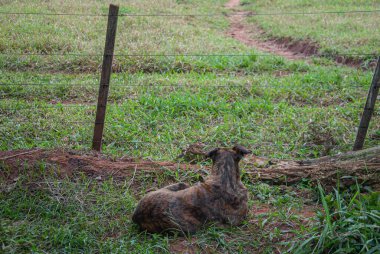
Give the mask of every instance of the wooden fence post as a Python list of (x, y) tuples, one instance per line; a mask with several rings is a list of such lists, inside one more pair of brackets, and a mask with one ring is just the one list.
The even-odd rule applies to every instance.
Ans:
[(119, 7), (111, 4), (109, 7), (107, 30), (102, 69), (99, 90), (97, 108), (93, 139), (92, 149), (97, 151), (101, 151), (103, 130), (104, 128), (105, 117), (107, 101), (109, 88), (110, 78), (112, 71), (112, 65), (116, 33)]
[(362, 116), (353, 148), (354, 151), (362, 149), (365, 139), (371, 118), (375, 107), (375, 103), (378, 95), (380, 84), (380, 56), (378, 59), (376, 68), (373, 77), (372, 81), (371, 86), (368, 93), (367, 99)]

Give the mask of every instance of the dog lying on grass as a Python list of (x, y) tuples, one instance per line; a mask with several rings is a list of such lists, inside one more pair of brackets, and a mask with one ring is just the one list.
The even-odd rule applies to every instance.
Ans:
[(213, 159), (213, 164), (210, 176), (203, 182), (191, 187), (184, 183), (177, 183), (149, 193), (141, 199), (132, 217), (133, 222), (139, 225), (140, 229), (153, 233), (174, 230), (180, 231), (182, 233), (193, 233), (206, 223), (211, 221), (234, 225), (240, 224), (246, 216), (247, 212), (247, 191), (240, 178), (239, 162), (243, 156), (252, 152), (241, 146), (236, 146), (231, 149), (233, 150), (217, 148), (209, 152), (206, 157)]

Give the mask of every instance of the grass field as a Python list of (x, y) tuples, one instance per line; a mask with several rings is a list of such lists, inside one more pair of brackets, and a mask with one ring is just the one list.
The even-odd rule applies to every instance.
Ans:
[[(281, 157), (314, 157), (349, 150), (355, 137), (355, 131), (371, 76), (360, 71), (331, 69), (326, 74), (326, 69), (319, 67), (309, 67), (309, 71), (292, 71), (289, 75), (278, 77), (268, 73), (253, 75), (230, 75), (211, 73), (199, 74), (195, 73), (179, 74), (118, 74), (114, 76), (110, 96), (111, 103), (108, 109), (105, 137), (105, 152), (110, 153), (120, 152), (168, 160), (173, 159), (186, 144), (201, 141), (211, 145), (227, 145), (237, 142), (249, 146), (257, 145), (256, 151), (258, 155)], [(83, 148), (90, 147), (94, 117), (97, 88), (97, 77), (93, 75), (74, 76), (65, 74), (49, 74), (42, 77), (50, 83), (43, 86), (1, 86), (2, 124), (1, 131), (8, 134), (1, 139), (1, 146), (3, 150), (35, 147), (58, 147), (73, 144)], [(2, 76), (2, 82), (29, 83), (36, 79), (35, 74), (25, 73), (15, 81), (18, 74), (8, 73)], [(369, 136), (376, 134), (380, 124), (376, 120), (371, 123)], [(376, 145), (379, 141), (368, 139), (366, 146)], [(39, 76), (37, 83), (41, 82)]]
[[(376, 24), (380, 21), (380, 12), (346, 13), (315, 15), (287, 15), (263, 16), (251, 17), (248, 21), (256, 24), (266, 32), (262, 39), (275, 38), (289, 38), (294, 41), (310, 41), (315, 43), (320, 46), (319, 53), (328, 56), (335, 57), (340, 55), (353, 54), (355, 55), (345, 57), (364, 61), (364, 65), (380, 52), (380, 45), (378, 42), (380, 38), (378, 33), (374, 33)], [(361, 11), (380, 10), (380, 1), (376, 0), (364, 1), (332, 1), (328, 0), (320, 1), (313, 0), (311, 1), (285, 0), (265, 1), (241, 0), (242, 9), (256, 13), (304, 13), (327, 12)], [(372, 56), (360, 55), (361, 54), (372, 54)]]
[[(195, 142), (202, 142), (209, 148), (239, 143), (253, 150), (255, 155), (273, 158), (297, 159), (312, 158), (349, 151), (352, 147), (372, 76), (372, 71), (339, 66), (325, 58), (294, 61), (256, 51), (227, 36), (228, 18), (223, 15), (213, 16), (145, 16), (119, 17), (114, 67), (107, 110), (103, 152), (113, 158), (128, 156), (161, 161), (175, 161), (183, 148)], [(70, 176), (57, 175), (57, 169), (43, 160), (33, 165), (20, 164), (20, 174), (14, 178), (5, 162), (0, 165), (0, 245), (4, 253), (162, 253), (186, 251), (193, 253), (277, 253), (288, 250), (292, 253), (311, 253), (312, 248), (334, 248), (353, 253), (358, 249), (349, 250), (353, 238), (364, 253), (378, 246), (380, 201), (377, 194), (358, 186), (330, 195), (306, 182), (292, 187), (253, 183), (247, 175), (242, 178), (249, 191), (250, 215), (241, 227), (223, 227), (213, 225), (192, 236), (163, 235), (140, 233), (129, 219), (138, 199), (152, 186), (158, 188), (175, 181), (195, 182), (202, 178), (200, 173), (167, 170), (151, 175), (137, 171), (135, 185), (129, 186), (130, 178), (123, 179), (110, 177), (100, 180), (79, 171)], [(107, 17), (99, 16), (0, 15), (0, 151), (35, 148), (68, 148), (87, 155), (91, 143)], [(290, 36), (296, 39), (308, 38), (319, 42), (322, 52), (343, 53), (379, 53), (378, 36), (373, 23), (365, 22), (369, 14), (342, 16), (293, 16), (285, 21), (283, 16), (252, 18), (271, 36)], [(225, 1), (178, 0), (174, 1), (119, 1), (121, 14), (200, 14), (229, 12), (224, 8)], [(86, 0), (81, 2), (52, 0), (47, 2), (35, 1), (0, 1), (0, 12), (61, 13), (107, 14), (107, 6), (100, 1)], [(378, 105), (364, 147), (380, 146), (380, 115)], [(245, 1), (243, 7), (259, 12), (299, 10), (283, 3), (276, 9), (263, 2)], [(321, 245), (315, 245), (316, 239), (347, 238), (348, 245), (337, 247), (326, 239)], [(332, 223), (326, 214), (328, 209), (345, 213), (346, 217)], [(301, 26), (302, 19), (318, 24), (323, 21), (327, 29), (318, 28), (312, 34), (308, 26)], [(349, 234), (351, 225), (374, 225), (373, 231), (357, 228), (358, 235)], [(377, 8), (379, 2), (362, 2), (361, 9)], [(332, 4), (337, 10), (356, 7), (355, 3), (346, 1), (348, 6)], [(322, 9), (322, 4), (312, 2), (307, 9)], [(358, 222), (354, 218), (367, 213), (371, 215)], [(311, 238), (302, 249), (299, 244)], [(332, 23), (337, 23), (337, 29), (330, 29)]]

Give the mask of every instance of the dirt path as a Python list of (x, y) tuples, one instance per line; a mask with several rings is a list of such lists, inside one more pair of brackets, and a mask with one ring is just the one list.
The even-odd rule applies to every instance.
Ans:
[(233, 10), (235, 15), (231, 15), (230, 18), (231, 26), (228, 32), (228, 35), (242, 42), (247, 45), (255, 48), (259, 50), (281, 56), (291, 60), (301, 59), (308, 55), (296, 51), (287, 49), (285, 46), (281, 46), (280, 44), (273, 41), (262, 41), (253, 38), (258, 37), (264, 33), (260, 28), (249, 25), (249, 27), (245, 24), (244, 19), (245, 15), (249, 14), (249, 12), (239, 11), (235, 10), (235, 7), (238, 7), (240, 3), (240, 0), (231, 0), (224, 6), (227, 8)]
[[(253, 12), (240, 11), (236, 9), (240, 4), (240, 0), (231, 0), (225, 4), (225, 8), (232, 10), (235, 15), (230, 15), (230, 28), (227, 34), (249, 46), (257, 49), (261, 51), (284, 57), (285, 58), (291, 60), (297, 60), (301, 59), (310, 60), (310, 56), (318, 56), (319, 45), (311, 41), (306, 40), (302, 41), (295, 41), (290, 38), (275, 38), (263, 40), (256, 39), (265, 36), (265, 31), (253, 24), (248, 25), (245, 21), (246, 16)], [(356, 68), (361, 67), (365, 69), (368, 67), (362, 67), (363, 60), (359, 59), (355, 59), (349, 56), (341, 56), (332, 56), (336, 63)], [(367, 66), (373, 69), (376, 65), (376, 58)]]

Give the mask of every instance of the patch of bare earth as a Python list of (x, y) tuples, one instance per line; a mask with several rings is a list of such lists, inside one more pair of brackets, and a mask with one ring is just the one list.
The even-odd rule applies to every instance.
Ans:
[[(254, 27), (254, 29), (248, 27), (245, 23), (245, 16), (249, 15), (251, 12), (237, 11), (235, 9), (234, 14), (230, 16), (230, 28), (228, 32), (228, 35), (242, 42), (247, 45), (255, 48), (261, 51), (272, 53), (276, 55), (282, 56), (288, 59), (295, 60), (299, 59), (304, 58), (305, 55), (300, 52), (288, 50), (284, 47), (280, 46), (279, 43), (275, 43), (275, 41), (265, 41), (254, 39), (265, 33), (257, 27)], [(231, 0), (224, 6), (227, 8), (232, 10), (240, 5), (240, 0)]]
[(183, 237), (180, 237), (170, 242), (170, 248), (169, 246), (170, 253), (176, 253), (191, 254), (200, 253), (200, 251), (195, 241), (195, 239), (187, 239)]
[[(251, 12), (241, 11), (234, 9), (240, 5), (240, 0), (230, 0), (225, 6), (226, 8), (234, 11), (230, 18), (230, 28), (227, 33), (230, 36), (240, 41), (249, 46), (257, 49), (261, 51), (266, 52), (283, 57), (290, 60), (297, 60), (319, 55), (319, 46), (317, 43), (307, 40), (295, 40), (291, 38), (274, 38), (263, 40), (259, 37), (267, 37), (266, 33), (259, 27), (252, 24), (247, 25), (245, 21), (245, 17), (254, 13)], [(362, 60), (353, 58), (349, 56), (336, 56), (334, 60), (338, 63), (353, 67), (359, 67), (363, 62)], [(374, 64), (370, 64), (371, 67)]]

